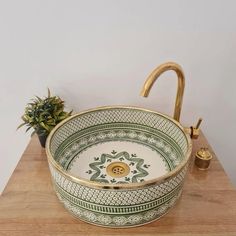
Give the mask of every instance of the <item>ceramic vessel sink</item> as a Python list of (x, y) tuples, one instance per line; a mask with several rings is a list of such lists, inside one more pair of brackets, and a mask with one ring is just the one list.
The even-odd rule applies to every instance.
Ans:
[(98, 108), (79, 113), (65, 120), (57, 126), (50, 134), (47, 141), (46, 150), (53, 183), (58, 197), (70, 213), (82, 220), (97, 225), (109, 227), (130, 227), (148, 223), (159, 218), (168, 212), (174, 205), (180, 196), (192, 148), (190, 137), (184, 131), (183, 127), (176, 120), (157, 112), (135, 107), (112, 106)]

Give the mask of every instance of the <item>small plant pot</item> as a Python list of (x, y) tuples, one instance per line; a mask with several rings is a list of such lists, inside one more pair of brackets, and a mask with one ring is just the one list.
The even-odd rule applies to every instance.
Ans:
[(44, 149), (45, 147), (47, 137), (47, 135), (41, 135), (37, 134), (41, 145)]

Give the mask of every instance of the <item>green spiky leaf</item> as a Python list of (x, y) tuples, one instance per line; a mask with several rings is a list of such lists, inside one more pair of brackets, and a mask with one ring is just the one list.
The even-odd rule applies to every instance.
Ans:
[(24, 122), (25, 123), (20, 124), (17, 129), (18, 129), (23, 126), (27, 126), (26, 132), (27, 131), (31, 128), (33, 128), (38, 135), (46, 135), (60, 122), (64, 119), (72, 115), (72, 111), (68, 112), (64, 111), (64, 102), (60, 97), (56, 96), (51, 96), (51, 93), (49, 87), (48, 90), (48, 96), (44, 98), (41, 98), (37, 96), (36, 95), (34, 99), (31, 99), (31, 102), (27, 104), (25, 108), (25, 112), (22, 117), (21, 117)]
[(25, 123), (20, 124), (17, 128), (17, 130), (27, 124)]
[(47, 88), (48, 92), (48, 98), (51, 97), (51, 93), (49, 88)]

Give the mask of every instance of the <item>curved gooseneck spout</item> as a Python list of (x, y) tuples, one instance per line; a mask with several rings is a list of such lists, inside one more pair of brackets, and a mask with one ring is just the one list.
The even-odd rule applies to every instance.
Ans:
[(141, 95), (145, 97), (148, 97), (150, 91), (153, 85), (159, 76), (165, 72), (171, 70), (175, 71), (177, 75), (178, 79), (178, 86), (175, 104), (174, 115), (174, 119), (178, 121), (179, 122), (182, 105), (184, 90), (185, 84), (185, 80), (184, 73), (181, 67), (177, 64), (173, 62), (168, 62), (159, 66), (150, 74), (142, 88)]

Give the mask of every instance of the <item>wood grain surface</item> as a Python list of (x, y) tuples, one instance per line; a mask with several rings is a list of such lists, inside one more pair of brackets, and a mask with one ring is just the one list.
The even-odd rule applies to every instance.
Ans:
[(144, 235), (160, 235), (185, 236), (190, 235), (194, 236), (199, 235), (229, 235), (236, 236), (236, 190), (231, 184), (216, 156), (213, 151), (209, 146), (203, 134), (201, 134), (198, 140), (194, 141), (193, 150), (193, 154), (201, 147), (209, 147), (214, 156), (209, 170), (205, 171), (198, 170), (193, 164), (194, 154), (192, 157), (192, 162), (186, 180), (182, 196), (178, 202), (168, 214), (162, 218), (152, 223), (140, 227), (125, 229), (112, 229), (99, 227), (88, 224), (74, 218), (67, 212), (58, 200), (52, 188), (49, 171), (46, 158), (45, 150), (40, 147), (37, 137), (33, 137), (25, 151), (0, 198), (0, 235), (23, 236), (44, 235), (48, 236), (75, 235), (95, 236), (100, 235)]

